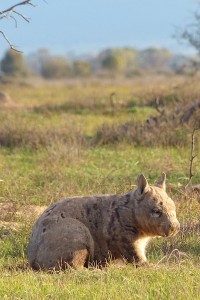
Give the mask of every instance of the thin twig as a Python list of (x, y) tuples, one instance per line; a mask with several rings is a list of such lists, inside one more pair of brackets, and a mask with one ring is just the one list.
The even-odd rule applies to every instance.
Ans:
[(194, 126), (192, 133), (191, 149), (190, 159), (189, 174), (189, 178), (188, 182), (185, 187), (186, 190), (191, 183), (192, 179), (193, 175), (194, 176), (193, 172), (192, 168), (193, 170), (193, 162), (195, 158), (197, 155), (194, 154), (195, 148), (195, 132), (199, 129), (195, 127)]
[(29, 22), (30, 19), (22, 14), (23, 13), (20, 13), (14, 10), (13, 13), (17, 14), (18, 15), (24, 19), (25, 21), (29, 23), (30, 21)]
[[(15, 14), (22, 18), (27, 22), (29, 22), (29, 18), (24, 15), (21, 13), (17, 11), (16, 12), (16, 7), (27, 5), (30, 5), (34, 7), (34, 5), (30, 2), (33, 0), (25, 0), (27, 1), (22, 1), (2, 11), (0, 11), (0, 19), (11, 17), (15, 22), (16, 28), (17, 26), (17, 21), (13, 15), (10, 14)], [(11, 49), (15, 50), (17, 52), (22, 53), (22, 51), (16, 49), (14, 45), (12, 45), (12, 44), (8, 38), (3, 31), (0, 31), (0, 32), (3, 36), (6, 41), (9, 45)]]
[(15, 50), (17, 52), (22, 53), (22, 51), (16, 49), (14, 45), (11, 44), (11, 43), (3, 31), (0, 31), (0, 32), (3, 36), (5, 40), (6, 40), (9, 45), (11, 49)]
[(15, 17), (13, 16), (9, 16), (10, 18), (14, 20), (15, 24), (16, 29), (17, 27), (17, 21)]
[(7, 9), (3, 10), (5, 11), (0, 11), (0, 15), (1, 15), (14, 11), (15, 8), (19, 6), (28, 5), (35, 6), (30, 2), (33, 0), (26, 0), (28, 1), (23, 1), (16, 4), (12, 6)]

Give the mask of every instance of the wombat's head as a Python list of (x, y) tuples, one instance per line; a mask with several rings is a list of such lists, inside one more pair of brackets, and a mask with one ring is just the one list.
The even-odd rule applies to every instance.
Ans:
[(135, 191), (134, 195), (136, 198), (135, 208), (136, 210), (136, 218), (139, 225), (143, 233), (152, 236), (173, 236), (179, 231), (180, 225), (176, 217), (176, 212), (175, 205), (172, 199), (167, 195), (165, 182), (166, 180), (166, 175), (163, 173), (162, 179), (154, 186), (150, 186), (147, 181), (144, 175), (140, 175), (138, 179), (137, 189)]

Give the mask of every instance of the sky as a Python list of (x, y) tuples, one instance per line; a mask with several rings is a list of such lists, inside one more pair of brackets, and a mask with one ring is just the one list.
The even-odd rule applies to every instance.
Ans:
[[(168, 48), (174, 52), (188, 54), (193, 53), (193, 49), (186, 45), (180, 44), (172, 37), (178, 28), (184, 28), (193, 22), (193, 15), (198, 7), (198, 0), (77, 0), (33, 0), (34, 7), (27, 5), (23, 7), (18, 7), (17, 11), (31, 18), (29, 23), (16, 15), (17, 25), (12, 18), (1, 19), (0, 29), (4, 32), (14, 46), (26, 54), (31, 54), (41, 48), (48, 48), (52, 53), (61, 54), (73, 53), (78, 54), (95, 53), (103, 49), (113, 47), (133, 47), (138, 49), (142, 49), (150, 47), (164, 47)], [(20, 2), (20, 0), (0, 1), (0, 8), (1, 11), (13, 4)], [(6, 42), (1, 36), (0, 41), (0, 56), (2, 56), (8, 47)]]

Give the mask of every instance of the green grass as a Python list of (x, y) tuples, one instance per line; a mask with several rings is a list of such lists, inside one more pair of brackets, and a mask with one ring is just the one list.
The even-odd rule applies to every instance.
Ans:
[[(137, 176), (141, 173), (145, 174), (151, 184), (155, 183), (163, 171), (167, 173), (167, 183), (174, 185), (168, 188), (169, 195), (176, 201), (178, 218), (181, 222), (182, 230), (176, 237), (168, 239), (155, 239), (149, 247), (147, 254), (151, 266), (137, 269), (130, 265), (120, 267), (113, 264), (103, 270), (97, 269), (70, 271), (51, 274), (31, 271), (27, 265), (26, 250), (34, 218), (24, 219), (15, 213), (0, 216), (0, 299), (146, 299), (199, 299), (200, 289), (199, 279), (200, 257), (200, 229), (199, 225), (200, 207), (197, 196), (187, 194), (177, 186), (178, 182), (183, 185), (188, 181), (190, 145), (182, 143), (182, 147), (163, 147), (159, 144), (145, 147), (131, 141), (123, 140), (102, 146), (94, 142), (97, 131), (105, 124), (113, 127), (130, 122), (143, 122), (148, 116), (158, 114), (152, 105), (156, 95), (160, 96), (167, 105), (173, 105), (173, 99), (179, 100), (190, 95), (190, 99), (194, 99), (199, 90), (198, 85), (184, 84), (173, 90), (174, 81), (168, 78), (168, 82), (160, 80), (152, 83), (148, 81), (115, 83), (87, 82), (63, 86), (46, 86), (41, 87), (21, 86), (2, 86), (2, 89), (10, 94), (15, 107), (2, 108), (0, 112), (1, 127), (0, 132), (0, 202), (13, 203), (17, 209), (26, 205), (48, 205), (66, 196), (111, 193), (124, 193), (134, 188)], [(199, 135), (197, 135), (195, 146), (197, 158), (193, 165), (193, 183), (200, 183), (200, 172), (197, 160), (199, 156)], [(10, 226), (1, 226), (1, 222), (10, 222)], [(13, 231), (12, 224), (20, 225)], [(182, 136), (176, 137), (181, 140)]]
[[(0, 149), (0, 179), (4, 180), (0, 185), (0, 195), (3, 201), (9, 202), (10, 201), (23, 204), (44, 204), (48, 205), (61, 197), (68, 195), (80, 195), (110, 193), (121, 193), (126, 192), (134, 187), (137, 177), (140, 173), (144, 173), (153, 184), (161, 175), (164, 170), (167, 174), (169, 183), (185, 183), (188, 176), (188, 170), (186, 166), (188, 162), (188, 154), (189, 150), (181, 149), (167, 149), (159, 148), (149, 149), (132, 147), (128, 145), (113, 149), (106, 147), (87, 149), (80, 147), (80, 149), (73, 145), (72, 147), (62, 146), (59, 143), (58, 147), (51, 146), (46, 149), (41, 149), (36, 151), (25, 149)], [(196, 180), (199, 180), (199, 173), (197, 173)]]
[(90, 270), (74, 271), (56, 274), (35, 273), (31, 271), (19, 271), (7, 272), (5, 271), (0, 282), (0, 295), (1, 299), (86, 299), (111, 299), (164, 299), (199, 299), (200, 287), (198, 277), (199, 273), (197, 268), (189, 262), (185, 262), (184, 264), (179, 266), (170, 265), (166, 268), (165, 264), (154, 268), (136, 269), (128, 265), (126, 268), (110, 269), (102, 271), (96, 270)]

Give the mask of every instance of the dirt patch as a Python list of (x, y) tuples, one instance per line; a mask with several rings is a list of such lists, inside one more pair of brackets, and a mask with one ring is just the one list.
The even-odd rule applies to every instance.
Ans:
[(9, 94), (5, 92), (0, 92), (0, 107), (9, 107), (13, 105), (12, 99), (11, 98)]
[(43, 212), (46, 208), (46, 206), (42, 206), (30, 205), (20, 206), (14, 203), (0, 203), (0, 238), (2, 238), (6, 237), (12, 233), (13, 232), (20, 230), (21, 227), (28, 223), (30, 224), (36, 220)]
[(8, 236), (13, 232), (15, 232), (19, 230), (22, 225), (22, 224), (15, 222), (10, 222), (0, 221), (0, 239), (4, 238)]
[(39, 215), (41, 215), (46, 208), (46, 206), (29, 205), (19, 206), (18, 204), (7, 202), (3, 203), (0, 203), (0, 221), (10, 221), (14, 218), (20, 218), (25, 221), (39, 217)]
[(44, 206), (28, 205), (26, 206), (24, 206), (19, 209), (16, 213), (17, 215), (22, 217), (26, 219), (35, 218), (40, 216), (44, 211), (44, 210), (48, 207)]

